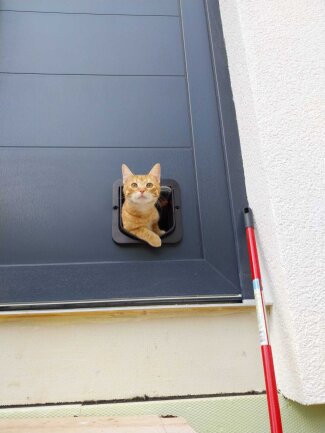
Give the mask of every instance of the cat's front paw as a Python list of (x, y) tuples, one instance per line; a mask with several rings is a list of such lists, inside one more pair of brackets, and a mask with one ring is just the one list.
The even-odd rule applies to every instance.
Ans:
[(159, 236), (157, 235), (155, 235), (150, 237), (147, 242), (153, 247), (161, 247), (162, 242)]

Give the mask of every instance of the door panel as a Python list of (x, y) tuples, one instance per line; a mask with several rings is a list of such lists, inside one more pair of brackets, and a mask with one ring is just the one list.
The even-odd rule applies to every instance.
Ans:
[[(12, 148), (1, 151), (0, 170), (0, 178), (2, 202), (2, 215), (0, 253), (1, 264), (26, 264), (134, 261), (143, 260), (148, 261), (161, 260), (202, 259), (202, 249), (195, 180), (193, 176), (193, 161), (191, 149), (147, 149), (130, 149), (108, 148), (95, 149), (55, 148)], [(183, 241), (178, 245), (155, 249), (147, 247), (122, 247), (114, 243), (111, 236), (112, 218), (112, 185), (121, 175), (121, 162), (126, 161), (140, 170), (147, 171), (157, 161), (161, 162), (163, 169), (163, 176), (168, 178), (172, 175), (179, 180), (182, 193)]]
[(192, 147), (186, 83), (184, 77), (168, 77), (116, 76), (112, 77), (90, 76), (34, 75), (26, 74), (1, 74), (0, 79), (1, 92), (0, 107), (0, 145), (10, 146), (43, 147), (174, 147)]
[[(31, 12), (24, 12), (27, 3), (20, 1), (0, 1), (1, 46), (0, 55), (0, 186), (1, 208), (0, 237), (0, 300), (2, 309), (83, 306), (96, 306), (175, 302), (240, 301), (242, 296), (239, 274), (237, 243), (234, 232), (228, 166), (225, 155), (219, 93), (216, 88), (204, 0), (158, 1), (133, 0), (100, 2), (80, 1), (35, 1), (28, 2)], [(116, 245), (111, 238), (112, 212), (112, 185), (121, 176), (120, 167), (124, 161), (137, 173), (147, 172), (156, 161), (162, 164), (162, 177), (175, 179), (180, 186), (182, 207), (183, 239), (179, 244), (153, 249), (145, 245)], [(8, 12), (9, 7), (20, 12)]]
[(179, 12), (178, 0), (57, 0), (53, 1), (49, 0), (19, 0), (0, 0), (0, 10), (29, 11), (48, 12), (90, 14), (105, 14), (148, 15), (174, 15), (178, 16)]
[(184, 75), (184, 69), (179, 22), (179, 18), (171, 16), (148, 16), (104, 15), (6, 12), (2, 11), (0, 20), (2, 47), (0, 55), (2, 71), (13, 73), (65, 74), (137, 75)]

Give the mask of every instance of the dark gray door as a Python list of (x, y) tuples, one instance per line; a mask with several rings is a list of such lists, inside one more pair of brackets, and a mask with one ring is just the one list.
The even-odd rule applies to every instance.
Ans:
[[(152, 302), (204, 300), (241, 300), (242, 294), (239, 275), (238, 244), (223, 144), (223, 137), (204, 0), (70, 0), (44, 1), (0, 0), (0, 219), (1, 303), (4, 308), (18, 308), (20, 304), (45, 305), (106, 305), (118, 302)], [(137, 173), (146, 172), (156, 161), (161, 163), (163, 177), (175, 179), (181, 187), (183, 230), (182, 243), (155, 249), (145, 246), (121, 246), (114, 243), (111, 236), (112, 212), (112, 184), (121, 177), (120, 168), (123, 161)]]

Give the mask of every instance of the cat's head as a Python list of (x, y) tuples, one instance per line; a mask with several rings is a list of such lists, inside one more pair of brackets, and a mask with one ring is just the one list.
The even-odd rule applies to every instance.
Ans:
[(148, 174), (142, 175), (136, 175), (132, 173), (128, 167), (124, 164), (122, 164), (123, 188), (124, 195), (126, 200), (131, 202), (136, 205), (153, 204), (158, 200), (160, 193), (160, 164), (158, 163), (153, 166), (153, 167)]

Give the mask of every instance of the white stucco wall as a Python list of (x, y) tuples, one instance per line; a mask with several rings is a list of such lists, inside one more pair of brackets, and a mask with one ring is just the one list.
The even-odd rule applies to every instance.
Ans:
[(272, 341), (279, 387), (285, 396), (305, 404), (325, 403), (325, 160), (324, 140), (325, 126), (325, 0), (274, 0), (220, 0), (220, 4), (232, 85), (240, 135), (248, 197), (255, 216), (265, 284), (270, 288), (274, 302), (271, 319)]

